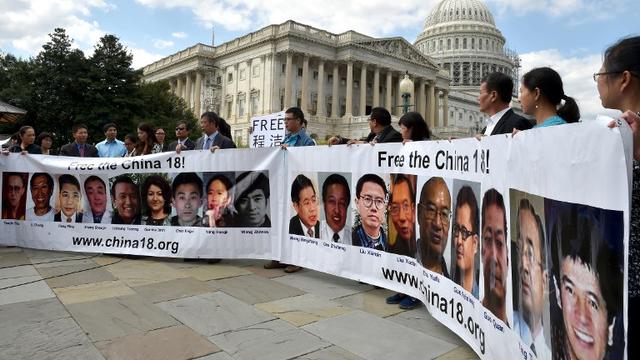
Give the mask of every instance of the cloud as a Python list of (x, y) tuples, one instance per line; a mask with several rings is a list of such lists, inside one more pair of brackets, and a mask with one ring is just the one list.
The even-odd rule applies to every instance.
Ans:
[(174, 42), (170, 40), (156, 39), (154, 39), (153, 42), (153, 46), (158, 49), (163, 49), (174, 46)]
[(183, 38), (187, 37), (187, 34), (184, 32), (174, 32), (170, 35), (176, 38)]
[(55, 27), (65, 28), (68, 35), (75, 40), (74, 45), (79, 48), (91, 48), (105, 32), (101, 29), (98, 23), (90, 19), (92, 10), (96, 9), (108, 12), (116, 7), (103, 0), (18, 0), (14, 1), (0, 1), (0, 11), (3, 15), (3, 19), (0, 23), (0, 46), (4, 46), (8, 43), (17, 49), (34, 56), (40, 49), (43, 44), (49, 40), (48, 34), (52, 32)]
[(535, 1), (525, 0), (487, 0), (496, 5), (499, 15), (511, 15), (509, 14), (523, 15), (531, 13), (543, 13), (553, 17), (567, 17), (567, 22), (572, 25), (581, 24), (587, 22), (603, 20), (613, 17), (617, 9), (625, 9), (625, 3), (629, 0), (539, 0)]
[(616, 111), (604, 109), (601, 104), (596, 85), (592, 78), (592, 74), (598, 71), (602, 63), (602, 54), (579, 54), (566, 57), (561, 54), (557, 49), (548, 49), (539, 51), (521, 54), (522, 63), (521, 75), (534, 68), (545, 66), (551, 67), (559, 73), (563, 81), (565, 95), (575, 98), (580, 108), (582, 120), (587, 120), (594, 119), (597, 114), (606, 114), (614, 117), (618, 112)]
[(163, 58), (165, 56), (160, 54), (150, 52), (145, 49), (140, 48), (135, 46), (131, 46), (127, 45), (127, 49), (132, 53), (133, 57), (132, 66), (135, 70), (143, 67)]
[(203, 0), (136, 0), (137, 3), (150, 7), (167, 9), (182, 8), (190, 9), (198, 22), (206, 28), (221, 27), (230, 31), (251, 31), (270, 24), (281, 23), (290, 19), (337, 33), (353, 30), (374, 36), (381, 36), (395, 34), (404, 29), (419, 28), (431, 9), (435, 6), (438, 0), (408, 0), (400, 2), (390, 2), (386, 0), (354, 0), (346, 2), (342, 0), (325, 0), (320, 7), (317, 3), (286, 0)]

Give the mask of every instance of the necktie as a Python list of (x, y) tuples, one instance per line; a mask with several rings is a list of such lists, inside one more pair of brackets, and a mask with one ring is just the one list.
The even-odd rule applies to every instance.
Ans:
[(333, 236), (333, 241), (335, 242), (339, 242), (340, 237), (338, 233), (334, 233)]
[(211, 148), (212, 142), (211, 138), (209, 137), (208, 137), (205, 143), (203, 150), (207, 150)]
[(79, 149), (80, 157), (84, 157), (85, 152), (84, 145), (80, 145)]
[(308, 237), (309, 237), (313, 238), (314, 236), (314, 232), (313, 228), (309, 228), (307, 232)]
[(72, 218), (71, 217), (67, 217), (66, 221), (67, 223), (71, 223), (72, 222)]
[(537, 355), (537, 354), (534, 343), (531, 344), (531, 349), (533, 353)]

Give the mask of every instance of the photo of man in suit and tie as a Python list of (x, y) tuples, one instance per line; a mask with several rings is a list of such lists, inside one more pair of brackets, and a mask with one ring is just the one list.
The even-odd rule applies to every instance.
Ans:
[(59, 186), (59, 193), (57, 201), (57, 207), (61, 210), (54, 217), (54, 222), (78, 223), (82, 223), (83, 218), (81, 198), (82, 199), (80, 184), (77, 178), (71, 175), (65, 174), (60, 176), (58, 180)]
[(324, 241), (336, 242), (348, 245), (352, 245), (350, 228), (347, 228), (348, 211), (351, 198), (349, 187), (349, 183), (346, 177), (341, 174), (335, 173), (325, 174), (327, 178), (322, 181), (322, 175), (319, 176), (322, 186), (322, 196), (324, 215), (324, 220), (320, 221), (320, 236)]
[(304, 175), (300, 174), (292, 182), (291, 193), (292, 205), (297, 214), (290, 219), (289, 230), (289, 234), (300, 235), (315, 238), (320, 238), (320, 225), (318, 220), (319, 212), (319, 205), (315, 189), (311, 179)]

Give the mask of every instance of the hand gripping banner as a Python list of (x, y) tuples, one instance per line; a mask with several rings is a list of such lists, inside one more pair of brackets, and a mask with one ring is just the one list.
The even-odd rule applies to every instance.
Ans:
[(41, 249), (194, 258), (241, 258), (274, 259), (391, 289), (422, 301), (430, 313), (466, 341), (480, 357), (490, 359), (560, 359), (567, 358), (624, 359), (627, 322), (626, 292), (631, 168), (629, 129), (607, 129), (605, 119), (588, 122), (526, 131), (515, 134), (473, 139), (350, 146), (223, 150), (157, 154), (143, 157), (111, 159), (11, 155), (0, 157), (2, 173), (2, 201), (1, 244)]

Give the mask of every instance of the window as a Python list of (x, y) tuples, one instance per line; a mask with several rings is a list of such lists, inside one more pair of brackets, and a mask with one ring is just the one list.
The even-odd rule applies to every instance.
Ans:
[(227, 76), (227, 81), (228, 83), (233, 82), (233, 73), (228, 73)]
[(327, 79), (329, 83), (330, 82), (333, 82), (333, 75), (328, 75)]
[(451, 39), (447, 39), (447, 50), (451, 50)]
[(455, 42), (454, 49), (458, 49), (459, 47), (459, 39), (457, 38), (456, 37)]
[(318, 79), (318, 71), (313, 71), (313, 78), (314, 80)]
[(472, 38), (471, 41), (471, 49), (475, 49), (475, 38)]
[(245, 80), (246, 78), (246, 71), (245, 69), (241, 69), (240, 71), (239, 69), (239, 76), (240, 80)]
[(238, 115), (239, 117), (244, 116), (245, 112), (245, 97), (243, 94), (242, 96), (238, 96)]
[(298, 68), (298, 75), (300, 78), (303, 74), (303, 69), (299, 67)]
[(341, 86), (346, 86), (346, 78), (344, 77), (342, 77), (340, 83)]
[(257, 92), (251, 94), (251, 114), (257, 114), (258, 112), (259, 97), (259, 93)]
[(232, 100), (228, 100), (226, 103), (227, 120), (228, 119), (230, 119), (232, 114), (233, 102)]
[(482, 51), (482, 39), (479, 39), (478, 46), (480, 51), (481, 49)]
[(243, 140), (243, 131), (242, 129), (238, 129), (234, 131), (234, 141), (236, 144), (237, 145), (241, 145)]
[(281, 73), (284, 74), (286, 73), (286, 64), (282, 64), (282, 69)]
[(467, 49), (467, 39), (465, 38), (463, 38), (463, 49)]
[(221, 76), (217, 76), (216, 79), (216, 84), (221, 85), (222, 83), (222, 78)]
[(359, 81), (355, 80), (357, 81), (354, 81), (354, 89), (358, 89), (359, 87)]
[(253, 77), (257, 77), (260, 76), (260, 66), (258, 65), (254, 65), (252, 68), (252, 75)]

